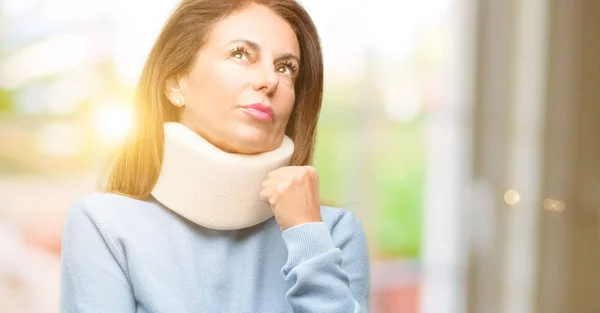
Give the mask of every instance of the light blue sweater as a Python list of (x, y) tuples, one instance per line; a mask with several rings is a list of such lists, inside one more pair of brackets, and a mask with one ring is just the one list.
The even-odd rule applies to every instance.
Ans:
[(208, 313), (311, 312), (336, 313), (369, 312), (370, 268), (366, 238), (361, 224), (351, 211), (327, 207), (321, 207), (323, 222), (305, 223), (281, 232), (274, 217), (256, 226), (240, 230), (223, 231), (204, 228), (187, 220), (161, 205), (154, 199), (143, 201), (113, 194), (94, 193), (81, 198), (70, 210), (64, 224), (62, 245), (61, 292), (60, 313), (131, 313), (135, 312), (170, 313), (204, 312)]

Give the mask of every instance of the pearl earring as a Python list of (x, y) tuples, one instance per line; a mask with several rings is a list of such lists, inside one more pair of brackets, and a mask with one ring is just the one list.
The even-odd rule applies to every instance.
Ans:
[(178, 106), (182, 106), (183, 104), (181, 99), (176, 99), (175, 101), (175, 105)]

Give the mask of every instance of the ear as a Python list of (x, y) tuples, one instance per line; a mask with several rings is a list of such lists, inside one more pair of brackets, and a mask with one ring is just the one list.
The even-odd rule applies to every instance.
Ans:
[(185, 96), (186, 90), (185, 88), (186, 84), (185, 77), (177, 75), (167, 79), (165, 83), (164, 90), (166, 96), (173, 105), (180, 107), (185, 104)]

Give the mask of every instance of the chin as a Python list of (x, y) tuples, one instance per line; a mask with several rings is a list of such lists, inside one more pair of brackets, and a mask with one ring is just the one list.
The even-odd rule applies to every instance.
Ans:
[(229, 128), (228, 136), (233, 139), (232, 141), (241, 153), (260, 153), (270, 151), (275, 149), (280, 146), (283, 135), (284, 130), (277, 127), (277, 125), (267, 125), (254, 123), (254, 122), (241, 121)]
[(253, 154), (266, 152), (275, 149), (277, 146), (272, 143), (272, 139), (264, 133), (260, 134), (256, 134), (256, 131), (252, 133), (247, 133), (249, 132), (235, 134), (236, 149), (238, 153), (249, 154)]

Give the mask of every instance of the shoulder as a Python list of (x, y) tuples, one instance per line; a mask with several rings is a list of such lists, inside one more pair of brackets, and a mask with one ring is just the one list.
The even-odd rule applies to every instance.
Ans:
[(152, 207), (157, 205), (151, 201), (135, 199), (127, 196), (110, 193), (94, 192), (81, 197), (77, 199), (69, 211), (69, 215), (74, 214), (84, 214), (94, 218), (105, 219), (112, 219), (117, 216), (120, 218), (137, 216), (142, 211), (152, 210)]
[(99, 227), (106, 231), (115, 231), (131, 229), (141, 224), (147, 224), (153, 220), (159, 219), (168, 214), (159, 204), (151, 199), (147, 200), (140, 200), (117, 194), (109, 193), (94, 192), (78, 198), (68, 211), (65, 221), (65, 228), (75, 224), (92, 222), (97, 227)]

